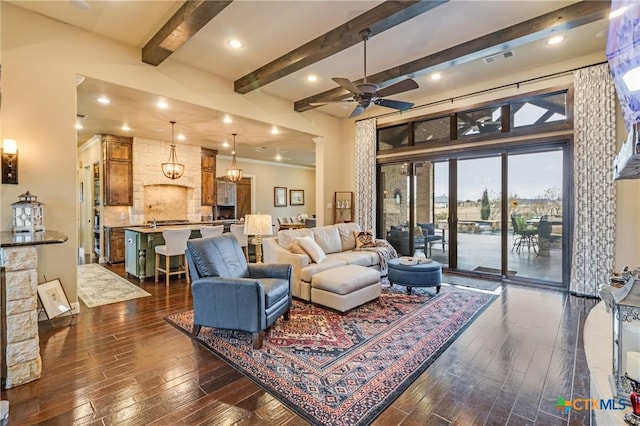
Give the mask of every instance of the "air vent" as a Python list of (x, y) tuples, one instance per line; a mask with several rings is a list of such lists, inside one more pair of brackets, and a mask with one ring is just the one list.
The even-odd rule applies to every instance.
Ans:
[(488, 56), (483, 58), (483, 60), (486, 64), (490, 64), (514, 56), (514, 52), (511, 50), (507, 50), (494, 55)]

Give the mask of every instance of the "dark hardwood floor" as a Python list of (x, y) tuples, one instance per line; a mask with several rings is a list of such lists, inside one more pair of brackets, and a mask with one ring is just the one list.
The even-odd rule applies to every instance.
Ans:
[[(149, 279), (140, 286), (153, 296), (90, 309), (83, 305), (75, 324), (68, 327), (68, 318), (55, 319), (53, 329), (48, 322), (40, 322), (40, 340), (43, 368), (42, 379), (2, 392), (2, 398), (10, 401), (9, 425), (55, 424), (122, 425), (204, 425), (298, 425), (307, 423), (265, 391), (204, 348), (163, 320), (164, 316), (192, 308), (190, 286), (182, 279), (173, 279), (170, 289)], [(493, 304), (388, 408), (375, 420), (374, 425), (586, 425), (594, 423), (589, 412), (571, 410), (568, 416), (554, 408), (558, 398), (590, 398), (590, 381), (582, 341), (582, 330), (586, 316), (597, 301), (572, 297), (554, 290), (509, 286)], [(124, 276), (123, 264), (110, 268)]]

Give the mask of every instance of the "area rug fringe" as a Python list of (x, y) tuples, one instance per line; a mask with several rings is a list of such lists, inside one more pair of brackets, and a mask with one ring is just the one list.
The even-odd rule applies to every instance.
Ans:
[(77, 269), (78, 285), (78, 297), (84, 302), (87, 307), (91, 308), (108, 304), (144, 297), (150, 296), (151, 294), (98, 264), (92, 264), (78, 265)]
[[(413, 289), (417, 292), (410, 296), (396, 288), (384, 288), (380, 298), (343, 314), (295, 299), (289, 321), (279, 320), (267, 331), (262, 349), (253, 351), (250, 333), (203, 327), (197, 340), (206, 347), (274, 396), (293, 411), (309, 422), (316, 425), (357, 426), (369, 424), (444, 352), (450, 345), (497, 296), (470, 291), (446, 286), (437, 297), (423, 289)], [(164, 318), (183, 332), (190, 334), (193, 323), (193, 311), (186, 311)]]

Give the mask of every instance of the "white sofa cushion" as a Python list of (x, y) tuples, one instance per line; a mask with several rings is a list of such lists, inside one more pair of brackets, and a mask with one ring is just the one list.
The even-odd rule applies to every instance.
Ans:
[(349, 223), (341, 223), (334, 225), (338, 230), (341, 242), (342, 247), (341, 251), (345, 251), (350, 250), (356, 248), (356, 241), (354, 231), (361, 231), (360, 226), (356, 223), (351, 222)]
[(358, 265), (368, 267), (373, 266), (379, 264), (379, 258), (378, 254), (374, 252), (362, 251), (347, 251), (345, 252), (333, 253), (326, 256), (330, 259), (343, 261), (347, 264), (354, 265)]
[(309, 237), (313, 238), (313, 230), (306, 228), (297, 229), (283, 230), (278, 231), (278, 244), (283, 248), (288, 250), (290, 245), (295, 242), (297, 238), (304, 237)]
[(313, 238), (320, 246), (326, 254), (341, 252), (342, 250), (342, 246), (338, 229), (335, 225), (329, 225), (325, 226), (313, 228)]
[(310, 283), (314, 274), (316, 273), (346, 265), (345, 261), (329, 258), (321, 263), (312, 263), (305, 267), (301, 269), (301, 280)]

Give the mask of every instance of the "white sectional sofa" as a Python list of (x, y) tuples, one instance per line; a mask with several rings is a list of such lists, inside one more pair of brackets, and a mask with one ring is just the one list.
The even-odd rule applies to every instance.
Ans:
[[(380, 255), (374, 251), (356, 250), (356, 233), (362, 231), (357, 223), (341, 223), (322, 227), (285, 230), (279, 231), (277, 237), (263, 239), (263, 254), (265, 263), (285, 263), (293, 265), (292, 276), (293, 296), (307, 301), (311, 300), (312, 279), (314, 275), (324, 271), (349, 265), (358, 265), (364, 267), (374, 268), (382, 275), (386, 275), (386, 270), (380, 271)], [(300, 237), (311, 237), (322, 248), (327, 258), (319, 263), (313, 262), (309, 255), (293, 253), (289, 249), (294, 242)]]

